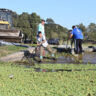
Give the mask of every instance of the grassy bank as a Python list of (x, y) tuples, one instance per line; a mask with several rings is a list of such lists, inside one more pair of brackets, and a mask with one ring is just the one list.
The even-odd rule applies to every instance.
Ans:
[[(9, 63), (5, 64), (6, 63), (0, 63), (0, 96), (96, 96), (96, 71), (88, 71), (87, 69), (95, 69), (96, 67), (96, 65), (78, 65), (74, 64), (70, 65), (54, 64), (48, 64), (36, 65), (37, 68), (52, 69), (85, 69), (84, 71), (78, 71), (66, 72), (68, 71), (60, 72), (35, 72), (33, 68), (27, 68), (24, 66), (19, 66), (13, 63)], [(12, 75), (12, 79), (11, 77)]]
[(26, 49), (27, 48), (16, 46), (0, 46), (0, 57), (5, 56), (12, 53)]
[[(84, 65), (86, 64), (41, 64), (39, 65), (35, 64), (35, 68), (39, 68), (48, 70), (53, 69), (63, 69), (66, 71), (53, 72), (36, 72), (34, 68), (32, 67), (29, 68), (29, 67), (25, 65), (21, 65), (24, 63), (18, 62), (4, 63), (0, 62), (0, 96), (96, 96), (96, 70), (93, 69), (96, 69), (96, 65), (88, 64)], [(12, 46), (0, 46), (0, 57), (22, 50), (26, 49), (27, 48)], [(58, 56), (68, 55), (66, 54), (58, 54), (55, 56), (59, 57)], [(68, 70), (73, 70), (71, 71), (67, 71)], [(81, 71), (76, 71), (76, 70), (80, 70)]]

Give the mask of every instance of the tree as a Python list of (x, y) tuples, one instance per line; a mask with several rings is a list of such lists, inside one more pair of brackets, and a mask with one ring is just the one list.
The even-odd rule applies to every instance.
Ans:
[(13, 18), (12, 19), (14, 28), (15, 27), (16, 27), (18, 23), (18, 14), (16, 12), (12, 12), (12, 16)]
[(48, 39), (50, 39), (54, 37), (55, 38), (61, 39), (64, 38), (68, 38), (66, 37), (67, 35), (66, 36), (68, 29), (63, 27), (64, 26), (60, 26), (59, 24), (46, 24), (45, 27), (45, 32)]
[(37, 35), (37, 26), (41, 20), (40, 15), (39, 17), (36, 13), (32, 13), (30, 16), (29, 23), (30, 21), (30, 27), (31, 27), (33, 31), (32, 30), (32, 35), (33, 37)]
[(13, 12), (13, 16), (12, 14), (13, 18), (13, 24), (15, 28), (19, 29), (23, 32), (26, 39), (29, 39), (33, 41), (33, 43), (36, 37), (37, 27), (38, 24), (41, 20), (40, 15), (39, 17), (36, 13), (28, 14), (27, 12), (23, 12), (23, 13), (19, 15)]
[(88, 35), (89, 39), (94, 40), (96, 40), (96, 24), (94, 23), (90, 23), (87, 29), (88, 29)]
[(84, 32), (86, 32), (86, 28), (82, 23), (76, 26), (79, 28)]
[(46, 21), (47, 24), (55, 24), (54, 20), (51, 18), (47, 18)]
[(94, 23), (90, 23), (90, 25), (88, 26), (91, 30), (92, 29), (96, 28), (96, 24)]
[[(41, 19), (41, 17), (35, 13), (29, 14), (27, 12), (23, 12), (23, 13), (19, 15), (16, 13), (14, 11), (12, 17), (13, 15), (13, 24), (16, 29), (20, 29), (24, 34), (25, 39), (29, 39), (33, 41), (34, 42), (36, 42), (37, 29), (37, 25), (40, 23)], [(46, 24), (45, 25), (45, 30), (46, 36), (48, 39), (55, 38), (62, 38), (60, 39), (64, 38), (67, 38), (66, 35), (67, 30), (68, 32), (67, 28), (65, 28), (62, 26), (58, 24), (55, 24), (54, 20), (50, 18), (47, 18), (46, 22), (48, 23)]]

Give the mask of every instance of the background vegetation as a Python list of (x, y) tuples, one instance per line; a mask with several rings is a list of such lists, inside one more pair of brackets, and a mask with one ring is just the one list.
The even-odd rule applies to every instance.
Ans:
[[(32, 40), (32, 42), (36, 42), (37, 26), (40, 22), (42, 18), (38, 15), (36, 14), (38, 13), (34, 13), (30, 14), (26, 12), (24, 12), (21, 14), (20, 15), (15, 12), (12, 12), (13, 20), (13, 26), (16, 28), (21, 30), (24, 34), (24, 38), (25, 40), (28, 39)], [(47, 38), (47, 39), (56, 38), (60, 39), (61, 40), (66, 40), (68, 36), (67, 37), (67, 33), (69, 29), (66, 28), (60, 25), (55, 23), (55, 21), (51, 18), (47, 18), (46, 21), (45, 27), (45, 31)], [(92, 40), (96, 40), (96, 24), (92, 23), (88, 24), (90, 25), (86, 27), (86, 25), (85, 27), (82, 23), (78, 25), (77, 26), (83, 31), (84, 37), (85, 35), (85, 40), (91, 39)]]
[[(37, 27), (40, 22), (42, 18), (38, 15), (35, 13), (29, 14), (25, 12), (21, 13), (23, 14), (18, 15), (18, 14), (14, 12), (12, 13), (13, 19), (13, 25), (16, 29), (20, 29), (24, 34), (24, 38), (25, 40), (28, 39), (33, 40), (31, 41), (36, 42)], [(69, 29), (65, 28), (62, 26), (58, 24), (55, 24), (54, 20), (50, 18), (48, 18), (46, 19), (45, 30), (47, 32), (45, 32), (47, 36), (48, 39), (52, 38), (56, 38), (65, 39), (66, 38), (66, 34), (68, 30)]]

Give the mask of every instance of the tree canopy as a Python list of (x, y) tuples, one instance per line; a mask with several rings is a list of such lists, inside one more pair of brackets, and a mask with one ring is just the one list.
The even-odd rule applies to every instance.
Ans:
[[(26, 12), (24, 12), (21, 14), (20, 15), (15, 12), (12, 12), (13, 22), (13, 26), (17, 29), (21, 30), (24, 34), (24, 39), (29, 39), (33, 41), (34, 42), (36, 42), (37, 26), (40, 22), (42, 18), (38, 15), (35, 13), (30, 14)], [(51, 18), (47, 18), (46, 21), (45, 27), (45, 31), (47, 39), (56, 38), (64, 40), (67, 39), (67, 35), (68, 29), (60, 25), (55, 23), (55, 21)], [(96, 24), (94, 23), (90, 23), (88, 27), (87, 27), (81, 23), (82, 24), (77, 25), (83, 32), (83, 33), (86, 38), (84, 39), (89, 39), (96, 40)]]
[[(24, 34), (24, 39), (29, 39), (33, 41), (34, 42), (36, 42), (37, 26), (40, 22), (42, 18), (38, 15), (35, 13), (29, 14), (25, 12), (23, 12), (23, 13), (19, 15), (15, 12), (12, 13), (13, 19), (13, 26), (16, 28), (21, 30)], [(66, 38), (66, 34), (68, 30), (69, 29), (65, 28), (62, 26), (58, 24), (55, 24), (55, 21), (51, 18), (47, 18), (46, 21), (45, 28), (45, 32), (48, 40), (49, 39), (54, 38), (58, 38), (62, 39)]]

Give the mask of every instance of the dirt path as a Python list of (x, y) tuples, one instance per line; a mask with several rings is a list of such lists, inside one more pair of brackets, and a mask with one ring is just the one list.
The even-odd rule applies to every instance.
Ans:
[[(19, 51), (21, 52), (17, 52), (6, 56), (0, 58), (0, 61), (5, 62), (15, 61), (19, 61), (22, 60), (23, 56), (24, 58), (24, 51)], [(35, 48), (33, 47), (31, 48), (26, 49), (31, 53), (33, 52)], [(26, 51), (26, 50), (25, 49), (25, 51)]]

